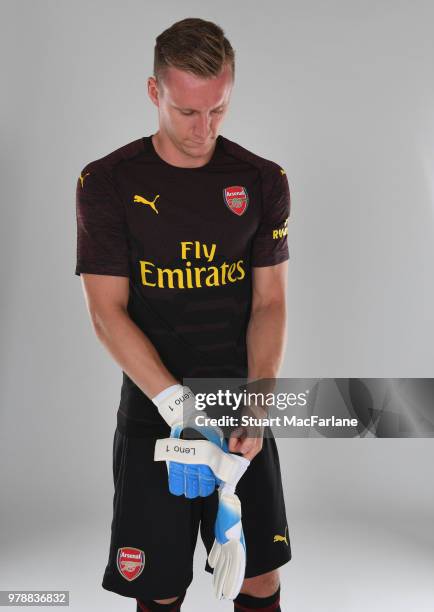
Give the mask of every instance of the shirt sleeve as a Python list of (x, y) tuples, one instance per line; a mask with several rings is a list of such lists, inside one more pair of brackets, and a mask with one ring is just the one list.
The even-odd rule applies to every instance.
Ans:
[(263, 176), (263, 208), (261, 221), (253, 239), (251, 263), (252, 267), (262, 267), (275, 265), (289, 259), (289, 254), (287, 238), (290, 209), (290, 192), (286, 172), (276, 164), (273, 164), (271, 171), (267, 169)]
[(77, 181), (76, 194), (77, 244), (77, 254), (75, 274), (88, 273), (121, 276), (129, 276), (129, 268), (127, 226), (123, 204), (117, 192), (110, 173), (106, 168), (96, 168), (88, 164), (82, 171)]

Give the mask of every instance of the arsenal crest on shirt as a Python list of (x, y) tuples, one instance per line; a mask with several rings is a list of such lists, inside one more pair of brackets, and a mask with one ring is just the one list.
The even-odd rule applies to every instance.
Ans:
[(117, 566), (120, 573), (126, 580), (131, 581), (137, 578), (142, 573), (145, 562), (145, 556), (143, 551), (139, 549), (131, 547), (123, 547), (118, 549), (117, 558)]
[(246, 211), (248, 204), (248, 196), (246, 188), (242, 186), (232, 186), (224, 188), (223, 192), (224, 200), (230, 211), (239, 216), (240, 216)]

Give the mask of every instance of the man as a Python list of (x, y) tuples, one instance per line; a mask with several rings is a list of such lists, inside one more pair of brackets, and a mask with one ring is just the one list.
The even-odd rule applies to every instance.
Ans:
[[(288, 182), (284, 170), (277, 164), (252, 153), (218, 133), (229, 106), (234, 77), (234, 52), (219, 25), (200, 19), (188, 18), (176, 23), (156, 38), (153, 76), (148, 79), (148, 94), (158, 110), (159, 128), (155, 134), (138, 139), (84, 166), (77, 184), (77, 275), (81, 275), (87, 304), (95, 333), (122, 369), (123, 381), (113, 448), (114, 508), (109, 558), (102, 585), (106, 589), (137, 600), (137, 610), (179, 610), (192, 577), (193, 555), (199, 529), (208, 554), (213, 544), (218, 491), (202, 496), (172, 495), (168, 489), (166, 465), (153, 459), (156, 441), (172, 432), (160, 408), (162, 399), (188, 377), (246, 377), (250, 381), (276, 377), (284, 351), (287, 260), (287, 223), (290, 207)], [(254, 436), (240, 429), (229, 439), (229, 451), (251, 461), (236, 490), (241, 502), (247, 559), (244, 580), (233, 609), (279, 611), (280, 582), (277, 568), (290, 560), (291, 555), (277, 447), (273, 436)], [(207, 560), (206, 571), (214, 572)]]

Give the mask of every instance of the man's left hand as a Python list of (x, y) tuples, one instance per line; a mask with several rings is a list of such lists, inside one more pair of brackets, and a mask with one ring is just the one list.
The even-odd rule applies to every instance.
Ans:
[[(236, 453), (240, 453), (247, 459), (251, 461), (262, 449), (263, 445), (264, 425), (242, 425), (231, 432), (229, 439), (229, 452)], [(253, 418), (261, 420), (267, 417), (267, 412), (263, 407), (258, 404), (253, 404), (243, 407), (242, 416), (246, 415)]]

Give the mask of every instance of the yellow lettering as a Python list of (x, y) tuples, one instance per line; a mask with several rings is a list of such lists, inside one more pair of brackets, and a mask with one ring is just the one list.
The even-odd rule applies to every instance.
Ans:
[(192, 277), (191, 262), (187, 261), (189, 262), (186, 262), (186, 270), (187, 284), (187, 288), (193, 288)]
[(198, 268), (194, 268), (195, 274), (196, 287), (202, 287), (201, 283), (201, 279), (200, 276), (202, 271), (206, 272), (208, 270), (204, 267), (200, 267)]
[(287, 221), (286, 221), (283, 228), (272, 230), (273, 238), (274, 239), (278, 239), (283, 237), (287, 235), (288, 231), (287, 226)]
[(167, 286), (170, 288), (174, 288), (174, 275), (176, 274), (178, 278), (178, 288), (184, 288), (183, 277), (183, 270), (177, 268), (172, 270), (167, 268), (164, 269), (158, 268), (158, 286), (162, 288), (166, 287), (166, 284), (164, 282), (164, 275), (166, 274), (168, 282)]
[(243, 266), (242, 267), (243, 260), (239, 260), (237, 263), (237, 268), (238, 270), (241, 274), (242, 275), (238, 277), (238, 280), (242, 280), (245, 276), (245, 272)]
[(188, 251), (191, 250), (191, 245), (193, 245), (193, 242), (189, 242), (188, 241), (184, 242), (181, 242), (181, 259), (187, 259), (188, 255), (187, 254)]
[(232, 275), (236, 268), (236, 263), (232, 263), (229, 268), (228, 273), (228, 280), (231, 282), (235, 282), (236, 279), (233, 278)]
[(211, 272), (206, 278), (206, 285), (209, 286), (219, 286), (219, 277), (218, 270), (219, 269), (214, 266), (212, 266), (208, 268), (208, 272), (212, 271)]
[(146, 270), (147, 265), (152, 266), (154, 269), (155, 265), (150, 262), (140, 260), (140, 266), (141, 274), (142, 284), (146, 286), (150, 286), (155, 287), (155, 283), (148, 283), (146, 279), (146, 274), (152, 273), (152, 271), (150, 270)]
[[(160, 268), (151, 262), (147, 261), (139, 260), (140, 269), (142, 284), (148, 287), (191, 289), (205, 286), (210, 287), (216, 287), (227, 284), (227, 282), (233, 283), (242, 280), (246, 275), (243, 264), (243, 259), (229, 264), (225, 262), (220, 266), (194, 267), (191, 261), (185, 262), (185, 268)], [(207, 276), (202, 279), (202, 272)], [(234, 273), (238, 270), (238, 276)], [(156, 278), (153, 276), (156, 271)], [(154, 280), (158, 282), (151, 282)]]
[(222, 275), (222, 280), (221, 278), (222, 285), (225, 285), (226, 283), (226, 272), (228, 267), (229, 267), (227, 263), (223, 263), (221, 267)]
[(203, 245), (203, 251), (206, 258), (208, 262), (211, 262), (214, 258), (215, 253), (216, 249), (216, 245), (214, 242), (211, 246), (211, 248), (209, 252), (206, 244)]

